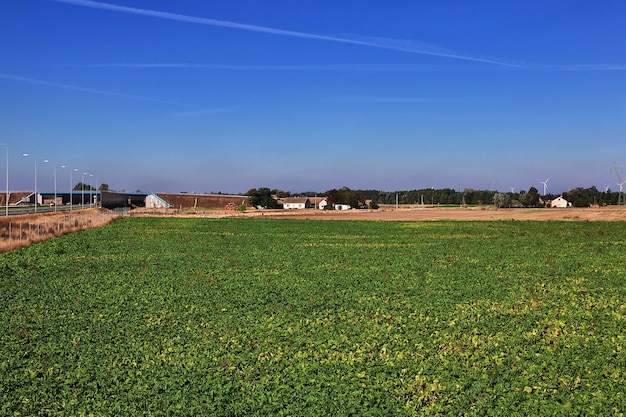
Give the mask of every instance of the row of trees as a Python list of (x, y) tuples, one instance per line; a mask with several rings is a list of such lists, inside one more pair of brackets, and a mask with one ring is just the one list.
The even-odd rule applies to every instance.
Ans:
[[(441, 189), (426, 189), (392, 192), (384, 192), (372, 190), (362, 191), (366, 198), (373, 199), (382, 204), (418, 204), (441, 205), (470, 205), (493, 204), (500, 207), (539, 207), (559, 196), (554, 194), (540, 195), (536, 187), (532, 187), (527, 191), (523, 190), (519, 192), (500, 192), (488, 190), (475, 190), (470, 188), (460, 191), (447, 188)], [(601, 192), (594, 186), (587, 188), (578, 187), (562, 194), (563, 198), (569, 201), (575, 207), (588, 207), (594, 205), (611, 205), (624, 204), (624, 192), (607, 190)]]
[[(471, 188), (467, 188), (463, 191), (459, 191), (449, 188), (437, 189), (430, 188), (406, 191), (385, 192), (373, 190), (364, 191), (364, 194), (369, 198), (377, 201), (381, 204), (414, 204), (437, 205), (470, 205), (493, 204), (496, 192), (488, 190), (475, 190)], [(538, 201), (538, 196), (537, 191), (534, 187), (529, 190), (529, 196), (524, 192), (514, 194), (510, 193), (506, 193), (509, 197), (509, 201), (516, 200), (523, 200), (529, 205), (535, 206)]]
[(91, 185), (86, 183), (79, 182), (74, 186), (73, 191), (83, 191), (81, 190), (89, 191), (105, 191), (109, 190), (109, 185), (105, 183), (103, 183), (99, 186), (97, 190), (96, 189), (95, 187)]
[(563, 198), (571, 202), (574, 207), (584, 207), (592, 205), (612, 205), (625, 204), (624, 197), (624, 192), (607, 190), (602, 192), (597, 190), (595, 186), (588, 188), (580, 188), (582, 187), (575, 188), (563, 194)]
[[(262, 188), (249, 190), (246, 195), (250, 196), (250, 203), (255, 206), (274, 208), (278, 206), (276, 199), (295, 196), (325, 196), (330, 206), (337, 203), (347, 204), (353, 207), (363, 207), (366, 201), (371, 201), (370, 205), (376, 207), (380, 204), (414, 204), (437, 205), (472, 205), (493, 204), (499, 207), (540, 207), (560, 195), (548, 194), (542, 197), (535, 187), (517, 192), (500, 192), (489, 190), (476, 190), (469, 188), (459, 191), (450, 188), (438, 189), (431, 188), (414, 190), (389, 192), (376, 190), (353, 190), (347, 187), (343, 187), (339, 189), (332, 189), (323, 193), (309, 192), (294, 194), (276, 189)], [(582, 207), (624, 204), (624, 193), (609, 190), (600, 191), (594, 186), (589, 188), (575, 188), (561, 195), (575, 207)]]

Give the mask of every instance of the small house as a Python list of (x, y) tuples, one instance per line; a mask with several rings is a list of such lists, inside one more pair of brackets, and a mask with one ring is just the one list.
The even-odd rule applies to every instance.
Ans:
[(559, 196), (551, 201), (550, 203), (550, 207), (562, 208), (566, 208), (571, 206), (571, 203), (566, 200), (561, 196)]
[(306, 209), (312, 207), (309, 197), (288, 197), (284, 199), (283, 206), (284, 209)]

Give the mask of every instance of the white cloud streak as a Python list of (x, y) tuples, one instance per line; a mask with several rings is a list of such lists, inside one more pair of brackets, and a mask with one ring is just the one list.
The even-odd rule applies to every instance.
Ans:
[(477, 62), (515, 68), (522, 67), (521, 65), (500, 59), (483, 57), (448, 50), (424, 43), (412, 41), (382, 38), (347, 36), (333, 36), (308, 33), (240, 23), (178, 14), (174, 13), (130, 7), (98, 2), (90, 0), (50, 0), (74, 5), (123, 13), (183, 22), (270, 34), (274, 35), (324, 41), (357, 45), (424, 55), (435, 56), (467, 61)]
[[(215, 70), (249, 70), (272, 71), (352, 71), (375, 72), (407, 72), (476, 71), (499, 71), (507, 69), (501, 66), (468, 66), (460, 67), (456, 65), (396, 65), (374, 64), (330, 64), (274, 65), (223, 64), (167, 63), (121, 63), (79, 64), (67, 64), (61, 65), (67, 67), (92, 68), (126, 68), (149, 69), (182, 69)], [(594, 71), (626, 71), (626, 64), (601, 64), (537, 65), (526, 64), (528, 65), (511, 68), (533, 71), (579, 71), (583, 72)]]
[(126, 94), (122, 93), (99, 90), (70, 85), (66, 84), (35, 79), (19, 76), (8, 74), (0, 73), (0, 78), (21, 82), (68, 90), (72, 90), (85, 93), (119, 97), (153, 102), (181, 106), (187, 106), (187, 104), (159, 99), (150, 97)]
[(68, 67), (93, 68), (108, 68), (169, 69), (229, 70), (292, 71), (352, 71), (375, 72), (429, 72), (469, 70), (472, 71), (501, 70), (501, 67), (489, 66), (482, 66), (478, 67), (474, 66), (469, 67), (430, 65), (395, 65), (373, 64), (325, 64), (311, 65), (307, 64), (297, 65), (259, 65), (237, 64), (206, 64), (184, 63), (129, 63), (114, 63), (62, 65)]
[(534, 66), (530, 66), (529, 69), (537, 69), (541, 70), (554, 71), (622, 71), (626, 70), (626, 64), (583, 64), (577, 65), (554, 65)]

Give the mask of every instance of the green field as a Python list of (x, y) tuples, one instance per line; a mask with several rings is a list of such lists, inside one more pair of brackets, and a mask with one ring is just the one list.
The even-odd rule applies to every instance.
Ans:
[(0, 415), (187, 415), (191, 416), (280, 415), (304, 416), (393, 415), (622, 415), (626, 410), (626, 267), (626, 222), (379, 222), (249, 219), (189, 219), (125, 218), (105, 227), (77, 233), (0, 255)]

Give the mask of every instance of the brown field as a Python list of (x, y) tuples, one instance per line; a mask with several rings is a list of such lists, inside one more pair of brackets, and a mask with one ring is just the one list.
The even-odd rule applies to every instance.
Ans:
[[(259, 217), (287, 219), (336, 220), (405, 221), (428, 221), (443, 220), (476, 221), (511, 220), (562, 221), (626, 221), (626, 206), (614, 206), (599, 208), (568, 208), (564, 209), (550, 208), (521, 209), (469, 208), (447, 208), (411, 206), (400, 208), (384, 207), (377, 210), (355, 210), (339, 211), (310, 209), (302, 210), (260, 210), (248, 208), (245, 212), (219, 209), (207, 210), (199, 210), (194, 213), (183, 213), (175, 209), (135, 209), (130, 214), (134, 216), (159, 216), (194, 218)], [(120, 216), (105, 209), (90, 209), (80, 211), (34, 215), (10, 216), (6, 218), (0, 218), (0, 253), (66, 234), (108, 224)]]
[(419, 220), (423, 221), (436, 220), (542, 220), (582, 221), (626, 221), (626, 206), (616, 206), (597, 208), (544, 208), (522, 209), (472, 208), (445, 208), (412, 206), (399, 208), (384, 207), (378, 210), (362, 210), (330, 211), (309, 209), (305, 210), (261, 210), (249, 209), (244, 213), (235, 213), (223, 214), (230, 216), (266, 216), (274, 218), (292, 218), (318, 220), (373, 220), (404, 221)]
[(385, 221), (401, 221), (466, 220), (470, 221), (505, 220), (531, 220), (546, 221), (550, 220), (573, 221), (626, 221), (626, 206), (611, 206), (599, 208), (556, 208), (498, 209), (491, 207), (463, 208), (445, 208), (426, 206), (401, 206), (400, 208), (390, 207), (382, 207), (377, 210), (353, 210), (341, 211), (310, 209), (272, 210), (268, 209), (264, 210), (249, 208), (244, 212), (220, 209), (198, 209), (194, 212), (181, 212), (175, 209), (137, 209), (132, 211), (131, 215), (150, 216), (195, 217), (215, 218), (234, 217), (261, 217), (291, 219), (329, 220), (362, 220)]

